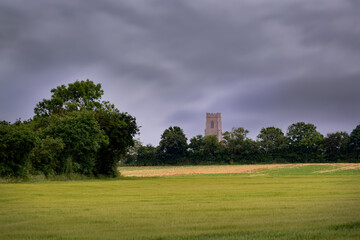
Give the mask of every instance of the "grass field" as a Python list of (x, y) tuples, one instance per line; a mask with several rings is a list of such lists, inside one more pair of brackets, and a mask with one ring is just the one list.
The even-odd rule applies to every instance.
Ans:
[[(180, 175), (160, 177), (122, 177), (114, 180), (46, 181), (30, 183), (0, 184), (0, 239), (300, 239), (360, 239), (360, 168), (347, 165), (294, 165), (265, 168), (261, 164), (259, 169), (242, 173), (228, 173), (213, 174), (211, 170), (205, 175)], [(150, 170), (155, 168), (121, 168), (122, 174), (129, 176), (129, 172), (141, 170)], [(173, 168), (162, 167), (167, 171), (177, 171)], [(217, 166), (203, 166), (210, 169)]]

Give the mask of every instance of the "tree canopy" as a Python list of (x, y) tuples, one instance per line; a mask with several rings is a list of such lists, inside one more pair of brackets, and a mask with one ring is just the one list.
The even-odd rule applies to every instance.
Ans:
[(176, 126), (170, 126), (169, 128), (165, 130), (161, 136), (161, 139), (159, 145), (160, 151), (162, 152), (166, 162), (169, 163), (176, 162), (177, 159), (185, 157), (187, 153), (187, 139), (183, 131), (180, 127)]
[(35, 106), (34, 113), (38, 116), (48, 116), (54, 114), (86, 109), (87, 110), (94, 110), (101, 107), (100, 99), (104, 92), (101, 88), (101, 84), (95, 84), (88, 79), (85, 81), (76, 81), (73, 83), (68, 84), (68, 86), (62, 85), (52, 89), (51, 92), (52, 94), (51, 99), (44, 99)]
[(52, 175), (77, 173), (92, 176), (104, 175), (109, 176), (117, 176), (116, 166), (121, 158), (134, 143), (134, 137), (139, 131), (135, 118), (127, 113), (120, 112), (112, 103), (101, 101), (101, 97), (104, 93), (100, 84), (96, 84), (89, 80), (59, 86), (51, 90), (51, 99), (44, 99), (35, 106), (35, 118), (23, 123), (19, 122), (13, 125), (1, 121), (0, 128), (0, 158), (0, 176), (25, 176), (27, 171), (36, 174), (42, 173), (46, 176)]
[[(161, 138), (159, 146), (139, 146), (137, 152), (132, 151), (126, 161), (127, 164), (142, 165), (161, 165), (184, 164), (243, 164), (262, 163), (327, 162), (359, 161), (360, 150), (358, 138), (360, 140), (360, 125), (355, 128), (350, 136), (345, 132), (339, 132), (328, 134), (325, 138), (316, 129), (315, 124), (300, 122), (289, 125), (286, 136), (280, 128), (272, 127), (262, 128), (255, 141), (247, 137), (249, 131), (241, 127), (234, 128), (230, 131), (223, 132), (223, 141), (218, 142), (216, 135), (197, 135), (191, 138), (185, 152), (185, 137), (180, 127), (171, 127), (165, 130)], [(176, 154), (180, 146), (181, 146), (183, 156), (187, 155), (185, 159)], [(178, 144), (180, 138), (182, 141), (182, 145)], [(174, 132), (182, 132), (178, 135)]]
[(270, 152), (281, 149), (283, 147), (284, 147), (285, 142), (285, 138), (284, 134), (281, 129), (274, 127), (268, 127), (266, 128), (262, 128), (259, 135), (256, 137), (259, 139), (261, 148), (265, 150), (266, 152)]

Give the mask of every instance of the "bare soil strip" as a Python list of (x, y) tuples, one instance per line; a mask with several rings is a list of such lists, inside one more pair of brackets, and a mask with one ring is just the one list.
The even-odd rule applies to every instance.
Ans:
[(347, 164), (343, 166), (342, 165), (338, 165), (342, 167), (340, 167), (335, 169), (328, 170), (318, 171), (315, 173), (325, 173), (339, 171), (345, 170), (354, 169), (360, 168), (360, 164), (358, 163), (355, 163), (351, 164)]
[(140, 166), (138, 170), (133, 167), (127, 171), (126, 167), (121, 168), (121, 173), (123, 176), (134, 177), (155, 177), (168, 176), (183, 175), (206, 174), (215, 174), (238, 173), (247, 173), (263, 169), (279, 168), (288, 167), (292, 167), (308, 165), (322, 165), (339, 166), (339, 168), (316, 172), (318, 173), (322, 173), (349, 169), (353, 169), (360, 168), (360, 163), (337, 163), (313, 164), (278, 164), (256, 165), (224, 165), (220, 166), (216, 165), (206, 166), (185, 166), (163, 167), (141, 167)]
[(140, 167), (139, 170), (126, 171), (126, 168), (122, 169), (121, 174), (124, 176), (149, 177), (162, 176), (187, 175), (198, 174), (214, 174), (237, 173), (244, 173), (251, 172), (256, 170), (273, 168), (286, 167), (294, 165), (292, 164), (271, 164), (267, 165), (232, 165), (214, 166), (216, 165), (208, 166), (177, 166), (173, 167), (165, 168)]

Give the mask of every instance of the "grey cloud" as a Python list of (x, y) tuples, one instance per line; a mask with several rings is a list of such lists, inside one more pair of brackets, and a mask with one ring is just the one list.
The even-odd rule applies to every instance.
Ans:
[(360, 59), (359, 2), (354, 0), (324, 0), (317, 2), (297, 0), (255, 1), (250, 0), (240, 1), (114, 1), (56, 1), (36, 0), (29, 4), (25, 1), (4, 0), (0, 5), (0, 117), (9, 120), (30, 117), (36, 102), (49, 96), (50, 89), (59, 85), (86, 78), (103, 83), (105, 94), (104, 98), (112, 101), (122, 111), (133, 113), (143, 127), (141, 131), (143, 142), (157, 144), (162, 131), (171, 125), (181, 125), (189, 137), (203, 133), (205, 112), (222, 112), (224, 129), (228, 130), (235, 126), (248, 127), (255, 137), (257, 131), (268, 124), (284, 127), (295, 121), (305, 120), (324, 126), (323, 131), (352, 129), (359, 119), (358, 96), (360, 70), (358, 66)]
[[(360, 88), (360, 74), (351, 76), (338, 76), (334, 78), (316, 80), (310, 79), (302, 79), (297, 81), (276, 83), (265, 88), (260, 86), (255, 90), (243, 95), (234, 94), (226, 98), (219, 101), (219, 106), (228, 106), (224, 110), (225, 114), (236, 116), (231, 121), (233, 126), (242, 126), (252, 129), (251, 136), (255, 137), (261, 127), (272, 126), (281, 127), (285, 132), (287, 127), (291, 124), (300, 121), (310, 122), (316, 125), (325, 133), (337, 131), (350, 131), (357, 125), (360, 118), (360, 108), (358, 104), (360, 101), (360, 97), (357, 93)], [(337, 125), (344, 126), (337, 129), (332, 128)]]

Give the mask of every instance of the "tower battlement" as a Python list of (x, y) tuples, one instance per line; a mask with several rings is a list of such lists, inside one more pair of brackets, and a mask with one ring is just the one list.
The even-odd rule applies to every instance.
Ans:
[(206, 113), (206, 117), (220, 117), (221, 119), (221, 113)]
[(222, 126), (221, 117), (221, 113), (206, 113), (206, 123), (205, 136), (212, 135), (216, 135), (219, 142), (222, 140)]

